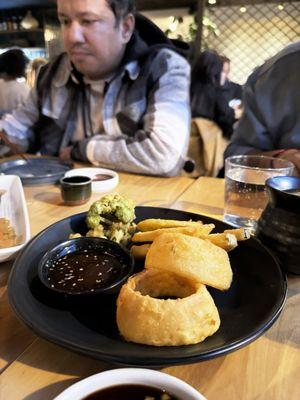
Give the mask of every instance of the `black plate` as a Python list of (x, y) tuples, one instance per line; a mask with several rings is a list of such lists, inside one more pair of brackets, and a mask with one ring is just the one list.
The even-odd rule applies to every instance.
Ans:
[(57, 182), (63, 175), (64, 177), (65, 172), (72, 168), (72, 164), (63, 162), (57, 158), (53, 157), (46, 157), (30, 158), (28, 155), (29, 162), (26, 162), (24, 159), (20, 158), (2, 162), (0, 164), (0, 173), (10, 174), (19, 176), (23, 184), (26, 185), (49, 184)]
[[(39, 260), (48, 249), (67, 239), (70, 231), (85, 233), (85, 213), (81, 213), (57, 222), (32, 239), (15, 261), (9, 280), (8, 289), (10, 303), (19, 318), (39, 335), (55, 343), (84, 354), (107, 362), (122, 365), (156, 367), (201, 361), (232, 352), (253, 341), (269, 328), (281, 312), (286, 298), (287, 284), (285, 276), (269, 251), (254, 238), (241, 243), (230, 255), (234, 278), (230, 289), (225, 292), (209, 289), (219, 310), (221, 321), (221, 327), (215, 334), (201, 343), (195, 345), (172, 347), (157, 347), (128, 343), (119, 336), (115, 321), (115, 298), (109, 297), (105, 300), (96, 300), (92, 303), (80, 304), (73, 304), (53, 296), (47, 292), (37, 278), (37, 269)], [(147, 218), (163, 218), (185, 220), (202, 220), (208, 223), (215, 223), (217, 231), (222, 231), (229, 226), (216, 220), (195, 214), (176, 210), (150, 207), (136, 207), (137, 221)]]

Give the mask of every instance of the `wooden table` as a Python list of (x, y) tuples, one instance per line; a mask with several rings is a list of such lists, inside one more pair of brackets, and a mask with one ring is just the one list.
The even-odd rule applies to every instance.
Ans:
[[(164, 368), (163, 371), (182, 379), (196, 388), (210, 400), (257, 400), (274, 399), (287, 400), (300, 399), (300, 276), (290, 276), (288, 301), (282, 314), (275, 324), (261, 337), (253, 343), (231, 354), (208, 361), (194, 364)], [(6, 288), (7, 280), (11, 266), (11, 262), (0, 264), (0, 371), (0, 400), (49, 400), (73, 383), (82, 378), (109, 368), (106, 364), (74, 353), (38, 338), (17, 320), (8, 304)], [(131, 197), (139, 205), (145, 205), (169, 207), (205, 214), (222, 219), (224, 181), (214, 178), (200, 178), (196, 181), (188, 178), (160, 178), (139, 176), (121, 173), (120, 183), (115, 192)], [(54, 222), (66, 216), (87, 210), (90, 204), (100, 196), (94, 195), (88, 204), (76, 207), (66, 207), (61, 202), (58, 186), (46, 186), (26, 187), (25, 191), (30, 218), (32, 235)]]

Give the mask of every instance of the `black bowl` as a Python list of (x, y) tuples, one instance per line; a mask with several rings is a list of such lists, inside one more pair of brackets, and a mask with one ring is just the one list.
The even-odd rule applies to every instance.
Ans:
[(280, 176), (271, 178), (266, 181), (266, 187), (269, 198), (269, 201), (259, 220), (256, 232), (256, 236), (268, 247), (269, 247), (278, 258), (282, 267), (285, 271), (300, 274), (300, 196), (291, 193), (291, 191), (300, 190), (300, 178), (289, 176)]
[(273, 207), (277, 208), (277, 207), (292, 213), (300, 214), (300, 197), (292, 194), (290, 191), (296, 190), (300, 190), (300, 177), (288, 176), (279, 176), (271, 178), (266, 181), (266, 186), (269, 196), (269, 200)]
[[(56, 246), (45, 253), (38, 265), (38, 276), (42, 283), (49, 289), (61, 295), (66, 295), (74, 297), (113, 294), (118, 292), (123, 284), (133, 272), (134, 268), (134, 261), (129, 251), (117, 243), (106, 239), (95, 237), (81, 237), (68, 240)], [(107, 273), (107, 279), (100, 283), (101, 279)], [(70, 257), (76, 257), (77, 261), (70, 259)], [(88, 262), (84, 257), (90, 257)], [(97, 277), (100, 273), (101, 277)]]

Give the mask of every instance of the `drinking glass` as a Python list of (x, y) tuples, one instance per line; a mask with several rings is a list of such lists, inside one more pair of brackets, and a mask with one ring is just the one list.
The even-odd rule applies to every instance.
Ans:
[(267, 179), (277, 176), (285, 176), (292, 175), (294, 170), (294, 165), (289, 161), (277, 158), (255, 155), (242, 155), (240, 156), (234, 156), (230, 157), (225, 160), (225, 193), (224, 216), (224, 221), (232, 225), (239, 227), (245, 227), (249, 228), (254, 232), (257, 226), (257, 222), (268, 201), (268, 197), (266, 192), (265, 183)]

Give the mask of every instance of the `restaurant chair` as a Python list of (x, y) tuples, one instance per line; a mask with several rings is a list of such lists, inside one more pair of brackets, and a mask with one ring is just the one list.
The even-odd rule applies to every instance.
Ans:
[(228, 140), (224, 138), (220, 127), (214, 122), (210, 120), (202, 118), (196, 118), (192, 120), (191, 127), (191, 132), (187, 160), (183, 169), (182, 175), (193, 177), (205, 176), (216, 177), (223, 166), (223, 155), (228, 143)]

